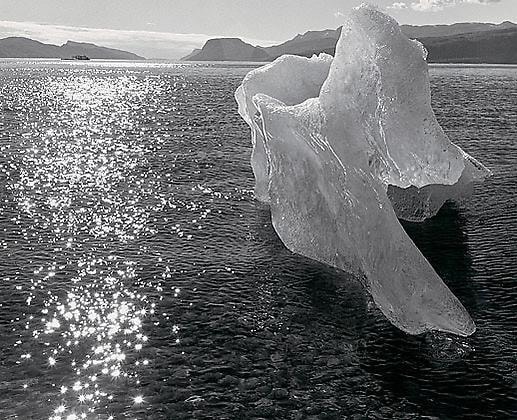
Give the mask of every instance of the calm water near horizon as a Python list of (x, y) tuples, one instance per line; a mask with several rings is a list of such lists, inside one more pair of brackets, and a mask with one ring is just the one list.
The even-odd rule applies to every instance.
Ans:
[(408, 233), (470, 313), (479, 330), (469, 339), (437, 334), (409, 337), (391, 325), (374, 306), (354, 278), (288, 252), (272, 229), (268, 208), (253, 199), (249, 130), (237, 113), (233, 93), (254, 63), (64, 62), (57, 60), (0, 60), (0, 419), (195, 419), (306, 419), (517, 419), (517, 66), (432, 66), (430, 72), (435, 113), (451, 139), (495, 173), (465, 204), (447, 204), (437, 216), (421, 224), (403, 223)]

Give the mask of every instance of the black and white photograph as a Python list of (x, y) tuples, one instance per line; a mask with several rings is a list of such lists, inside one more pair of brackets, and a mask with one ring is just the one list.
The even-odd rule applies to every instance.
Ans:
[(208, 419), (232, 420), (517, 419), (517, 0), (0, 0), (0, 420), (175, 420)]

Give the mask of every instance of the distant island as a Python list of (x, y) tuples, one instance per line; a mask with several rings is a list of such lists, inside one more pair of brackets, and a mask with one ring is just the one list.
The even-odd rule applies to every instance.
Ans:
[(130, 52), (100, 46), (90, 43), (84, 43), (69, 41), (60, 46), (51, 44), (47, 44), (24, 37), (9, 37), (0, 39), (0, 58), (53, 58), (70, 59), (74, 57), (87, 57), (91, 59), (135, 60), (145, 60), (145, 58)]
[[(403, 25), (402, 30), (408, 37), (420, 40), (429, 52), (427, 61), (433, 63), (476, 63), (499, 64), (517, 64), (517, 24), (510, 22), (504, 22), (500, 24), (482, 23), (460, 23), (449, 25), (431, 25), (421, 26)], [(309, 57), (322, 52), (334, 55), (335, 46), (341, 32), (341, 28), (318, 31), (309, 31), (281, 44), (268, 47), (254, 46), (245, 42), (238, 38), (220, 38), (208, 40), (203, 47), (182, 58), (186, 61), (255, 61), (264, 62), (271, 61), (284, 54), (291, 54)]]

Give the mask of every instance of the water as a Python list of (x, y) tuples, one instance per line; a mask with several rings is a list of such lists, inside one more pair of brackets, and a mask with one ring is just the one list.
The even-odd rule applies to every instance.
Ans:
[(422, 224), (405, 223), (404, 227), (475, 320), (479, 331), (468, 339), (442, 335), (408, 336), (391, 326), (369, 300), (354, 278), (287, 252), (272, 229), (268, 208), (253, 199), (248, 127), (238, 117), (232, 93), (251, 66), (242, 64), (218, 65), (3, 60), (0, 65), (0, 418), (140, 418), (172, 419), (305, 418), (512, 418), (517, 416), (517, 198), (517, 67), (432, 67), (433, 107), (440, 121), (452, 139), (495, 172), (467, 203), (446, 206), (436, 217)]

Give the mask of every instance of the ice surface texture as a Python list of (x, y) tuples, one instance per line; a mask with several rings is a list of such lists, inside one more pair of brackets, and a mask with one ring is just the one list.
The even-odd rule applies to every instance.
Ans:
[(256, 180), (255, 196), (270, 205), (273, 225), (283, 243), (292, 251), (327, 264), (359, 275), (379, 308), (392, 323), (412, 335), (435, 329), (466, 336), (475, 332), (475, 325), (463, 306), (443, 282), (400, 225), (398, 218), (420, 221), (435, 214), (447, 199), (460, 199), (470, 192), (473, 183), (484, 179), (491, 172), (449, 140), (438, 123), (431, 108), (426, 52), (422, 45), (405, 37), (396, 21), (374, 8), (365, 5), (353, 9), (337, 44), (335, 58), (324, 54), (310, 58), (284, 56), (247, 74), (236, 93), (240, 114), (251, 128), (253, 148), (252, 165)]

